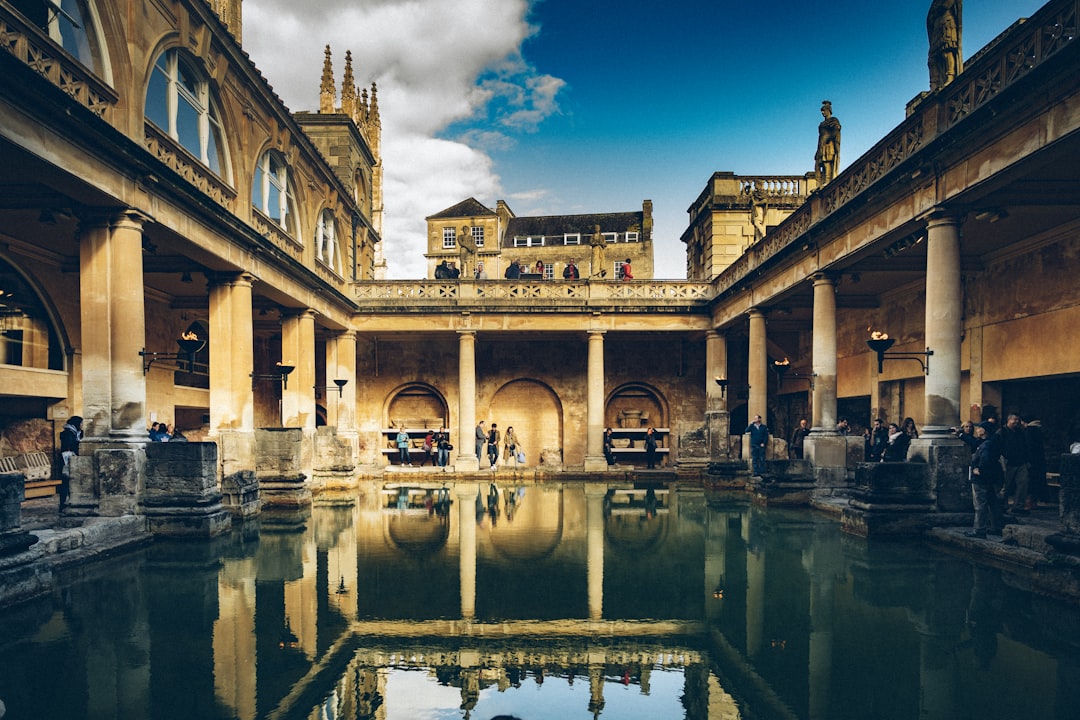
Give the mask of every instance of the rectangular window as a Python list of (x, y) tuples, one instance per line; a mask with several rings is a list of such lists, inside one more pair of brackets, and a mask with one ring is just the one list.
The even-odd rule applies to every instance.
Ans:
[(625, 242), (638, 242), (639, 236), (639, 232), (627, 232), (625, 235)]
[(528, 236), (524, 237), (516, 236), (514, 239), (514, 247), (538, 247), (544, 245), (544, 236)]
[(580, 233), (568, 233), (564, 235), (564, 245), (580, 245)]
[(552, 279), (554, 276), (554, 267), (552, 263), (543, 263), (543, 275), (544, 279)]
[(471, 230), (473, 239), (477, 248), (481, 248), (484, 247), (485, 233), (485, 228), (481, 226), (473, 226)]
[(607, 233), (603, 233), (603, 237), (607, 243), (617, 243), (617, 233), (609, 232)]
[(443, 229), (443, 249), (454, 249), (457, 247), (456, 234), (456, 228), (452, 227), (447, 227)]

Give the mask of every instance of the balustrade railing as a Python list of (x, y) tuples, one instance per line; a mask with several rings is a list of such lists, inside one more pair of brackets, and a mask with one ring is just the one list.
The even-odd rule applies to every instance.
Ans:
[(526, 309), (542, 306), (567, 309), (610, 304), (652, 306), (695, 306), (706, 307), (713, 294), (711, 283), (684, 281), (638, 280), (622, 282), (561, 281), (557, 280), (523, 281), (490, 280), (486, 281), (442, 280), (401, 281), (367, 281), (354, 284), (354, 298), (361, 307), (391, 309), (398, 304), (409, 307), (426, 306), (434, 308), (441, 306), (449, 308), (479, 304)]

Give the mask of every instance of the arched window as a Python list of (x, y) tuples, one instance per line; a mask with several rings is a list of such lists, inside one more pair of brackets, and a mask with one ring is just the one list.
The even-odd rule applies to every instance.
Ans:
[(223, 130), (209, 84), (188, 58), (182, 56), (178, 50), (172, 49), (162, 53), (155, 62), (146, 94), (145, 115), (155, 125), (179, 143), (217, 175), (222, 176)]
[(87, 19), (90, 15), (85, 5), (85, 0), (10, 0), (16, 9), (86, 67), (93, 71), (97, 71), (92, 45), (95, 36), (88, 31)]
[(324, 209), (320, 214), (316, 234), (316, 258), (335, 272), (340, 274), (340, 263), (337, 256), (338, 252), (336, 237), (336, 225), (334, 215), (330, 209)]
[(299, 240), (294, 231), (295, 225), (294, 219), (295, 209), (289, 177), (289, 171), (283, 156), (275, 151), (267, 151), (260, 159), (255, 170), (252, 194), (253, 205), (286, 231)]

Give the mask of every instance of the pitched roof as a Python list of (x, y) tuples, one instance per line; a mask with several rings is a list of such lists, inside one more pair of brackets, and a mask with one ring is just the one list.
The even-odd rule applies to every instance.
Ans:
[(474, 198), (470, 197), (462, 202), (427, 217), (426, 220), (445, 218), (473, 217), (484, 216), (494, 216), (495, 212), (483, 205)]
[(537, 236), (560, 236), (567, 233), (580, 233), (583, 237), (592, 235), (599, 224), (601, 232), (611, 232), (624, 233), (628, 231), (642, 232), (643, 220), (643, 212), (628, 212), (512, 218), (508, 222), (505, 239), (512, 242), (514, 237)]

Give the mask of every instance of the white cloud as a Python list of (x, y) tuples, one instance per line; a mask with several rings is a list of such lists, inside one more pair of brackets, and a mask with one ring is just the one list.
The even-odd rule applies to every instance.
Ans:
[[(538, 73), (520, 58), (521, 43), (535, 30), (526, 20), (530, 0), (370, 0), (360, 6), (339, 0), (248, 0), (244, 6), (244, 47), (290, 110), (317, 110), (325, 44), (329, 44), (339, 97), (347, 50), (351, 50), (356, 84), (363, 88), (377, 81), (383, 130), (384, 202), (383, 248), (391, 278), (423, 277), (425, 271), (426, 227), (423, 218), (471, 196), (488, 203), (502, 191), (491, 158), (485, 153), (512, 146), (515, 132), (529, 131), (557, 109), (556, 99), (564, 81)], [(463, 124), (456, 140), (436, 139), (455, 123)], [(467, 128), (469, 119), (485, 121), (483, 128)], [(492, 129), (489, 119), (504, 130)]]

